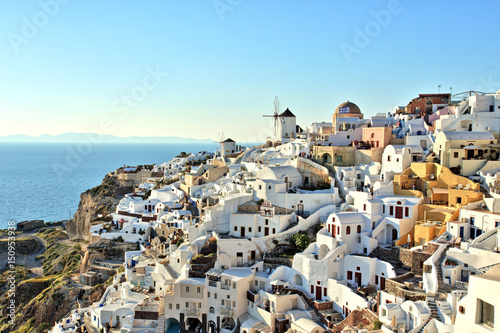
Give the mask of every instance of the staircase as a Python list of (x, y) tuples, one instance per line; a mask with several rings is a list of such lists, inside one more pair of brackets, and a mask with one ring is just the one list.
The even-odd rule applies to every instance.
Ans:
[(441, 293), (448, 293), (455, 289), (457, 289), (452, 286), (444, 283), (442, 268), (442, 262), (444, 261), (446, 254), (446, 250), (442, 252), (441, 256), (436, 263), (436, 266), (438, 278), (438, 292)]
[(444, 300), (446, 301), (441, 301), (439, 304), (441, 311), (445, 314), (450, 317), (452, 317), (452, 310), (451, 306), (448, 301)]
[(306, 311), (310, 314), (311, 320), (315, 321), (316, 323), (319, 319), (314, 310), (310, 308), (307, 308)]
[(165, 265), (166, 270), (168, 271), (171, 276), (175, 279), (179, 277), (181, 275), (175, 271), (170, 265), (171, 264), (166, 264), (168, 265)]
[(419, 333), (424, 333), (426, 328), (431, 320), (435, 318), (438, 318), (437, 307), (438, 307), (433, 297), (427, 297), (427, 304), (429, 307), (431, 312), (431, 316), (429, 318), (419, 331)]
[(301, 295), (299, 293), (299, 297), (306, 307), (305, 310), (306, 311), (309, 313), (311, 320), (315, 322), (322, 327), (324, 327), (324, 325), (321, 321), (321, 320), (316, 313), (316, 311), (310, 307), (309, 307), (308, 303), (305, 298)]
[(157, 325), (155, 333), (164, 333), (165, 325), (164, 297), (162, 296), (161, 295), (160, 299), (158, 315), (158, 325)]

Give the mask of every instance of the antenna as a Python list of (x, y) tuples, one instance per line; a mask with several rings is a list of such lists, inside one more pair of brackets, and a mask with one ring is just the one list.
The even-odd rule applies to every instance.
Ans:
[(273, 103), (274, 105), (274, 110), (273, 115), (263, 115), (263, 117), (273, 117), (274, 119), (273, 126), (273, 130), (276, 136), (277, 130), (277, 124), (279, 113), (279, 105), (278, 96), (275, 96), (275, 99)]
[(438, 88), (438, 93), (440, 93), (441, 86), (439, 83)]

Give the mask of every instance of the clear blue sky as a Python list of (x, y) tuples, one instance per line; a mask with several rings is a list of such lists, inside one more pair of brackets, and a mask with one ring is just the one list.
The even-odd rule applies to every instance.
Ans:
[[(395, 5), (390, 1), (280, 1), (260, 0), (174, 1), (67, 1), (56, 9), (49, 6), (52, 16), (44, 14), (41, 3), (52, 3), (56, 0), (36, 1), (0, 1), (0, 134), (52, 134), (98, 130), (103, 118), (114, 125), (107, 133), (122, 136), (178, 136), (216, 139), (218, 131), (238, 141), (250, 141), (269, 127), (270, 119), (261, 116), (271, 113), (274, 96), (279, 95), (282, 110), (289, 106), (302, 127), (316, 121), (331, 121), (331, 115), (337, 105), (348, 99), (356, 103), (367, 116), (407, 103), (419, 93), (437, 92), (439, 83), (442, 91), (495, 90), (500, 89), (500, 72), (498, 66), (499, 44), (496, 38), (500, 29), (500, 3), (496, 1), (401, 1)], [(148, 69), (169, 73), (157, 84), (149, 79)], [(378, 24), (372, 12), (393, 10), (390, 18), (385, 17)], [(133, 92), (138, 96), (127, 108), (121, 98)], [(356, 38), (359, 30), (369, 32), (368, 41)], [(357, 49), (348, 58), (344, 54), (346, 45)], [(144, 79), (150, 90), (142, 88)]]

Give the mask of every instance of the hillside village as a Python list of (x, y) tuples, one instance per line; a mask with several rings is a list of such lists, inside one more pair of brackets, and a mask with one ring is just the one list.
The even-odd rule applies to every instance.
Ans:
[(105, 260), (85, 253), (79, 282), (90, 287), (112, 278), (101, 299), (89, 307), (75, 309), (53, 327), (51, 333), (76, 332), (156, 333), (171, 332), (229, 333), (279, 332), (285, 333), (358, 332), (499, 332), (500, 305), (495, 300), (500, 290), (500, 91), (494, 94), (471, 92), (458, 102), (449, 94), (420, 94), (405, 106), (397, 106), (392, 111), (367, 118), (355, 103), (348, 101), (336, 107), (331, 120), (305, 125), (313, 119), (296, 119), (292, 109), (280, 110), (277, 102), (272, 120), (276, 125), (275, 135), (259, 146), (246, 147), (229, 138), (222, 139), (216, 152), (184, 153), (160, 165), (121, 168), (109, 174), (111, 178), (134, 184), (116, 206), (116, 210), (90, 226), (88, 234), (89, 248), (124, 243), (130, 245), (120, 260)]

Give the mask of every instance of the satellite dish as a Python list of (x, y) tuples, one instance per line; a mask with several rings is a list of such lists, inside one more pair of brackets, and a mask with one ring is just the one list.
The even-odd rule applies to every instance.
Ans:
[(433, 174), (431, 174), (430, 177), (431, 180), (434, 180), (435, 179), (435, 175)]

